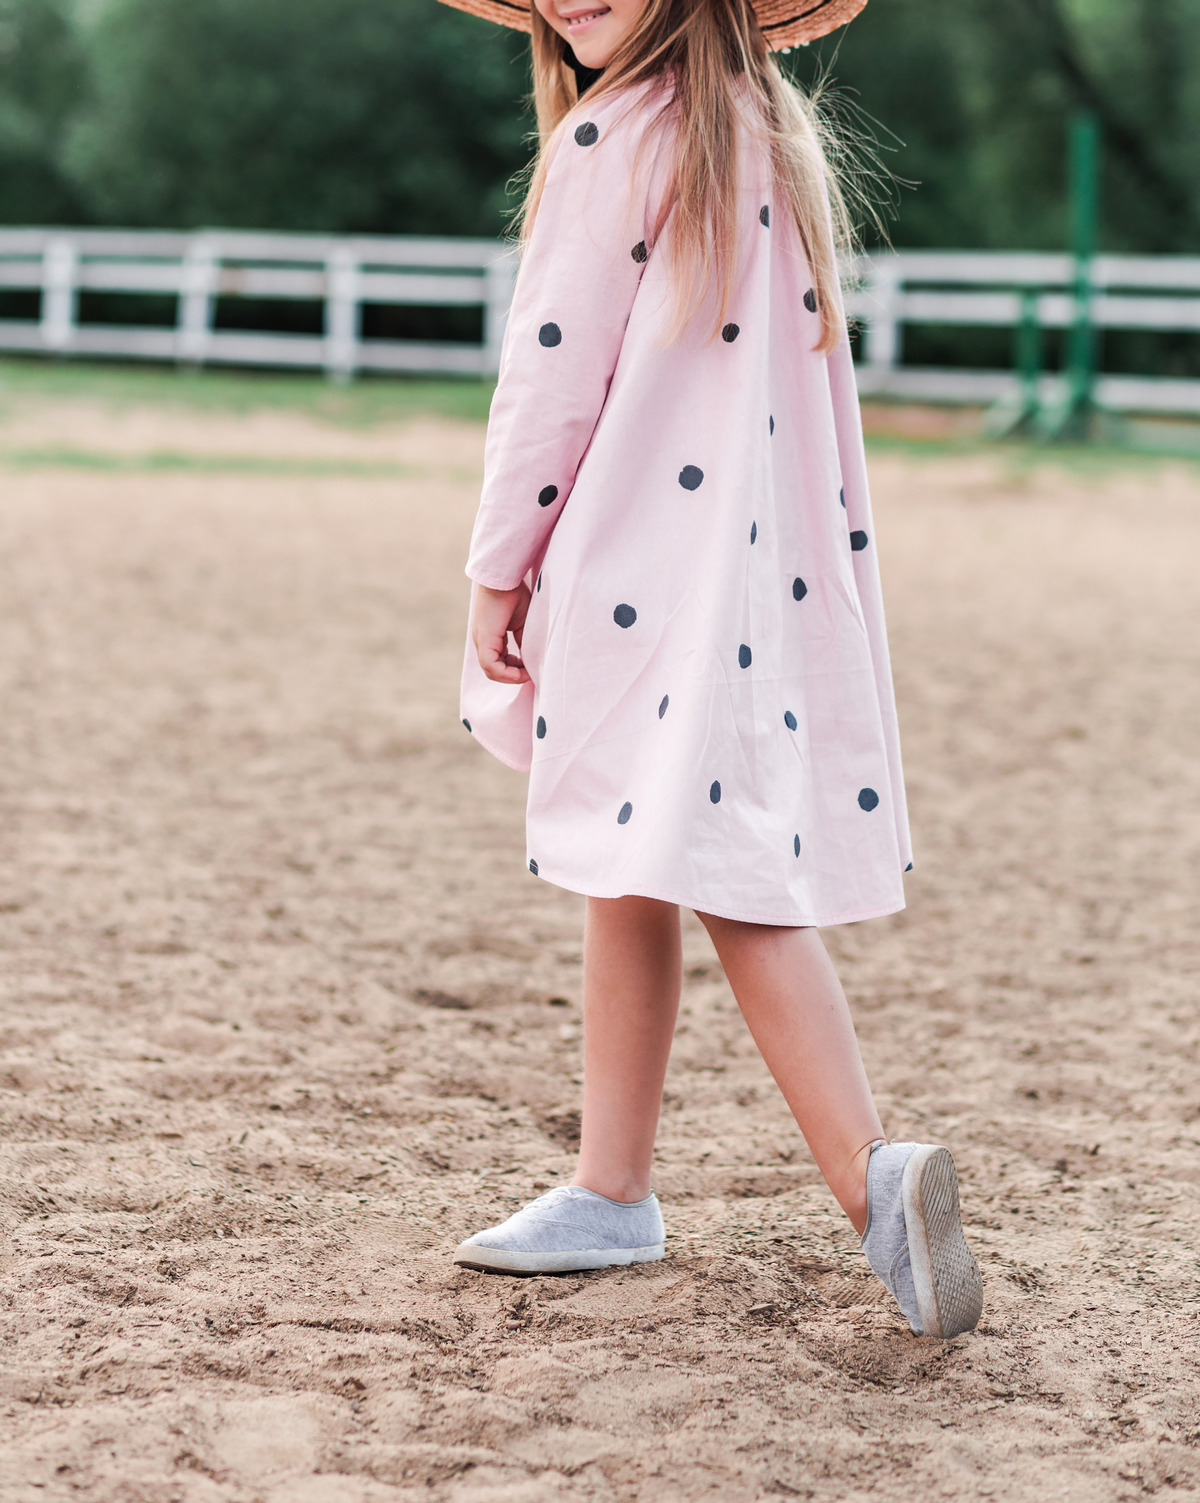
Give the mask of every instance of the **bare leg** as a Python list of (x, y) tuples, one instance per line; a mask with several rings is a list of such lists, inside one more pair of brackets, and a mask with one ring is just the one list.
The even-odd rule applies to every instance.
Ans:
[(588, 899), (584, 946), (584, 1080), (581, 1149), (573, 1182), (615, 1200), (634, 1202), (649, 1194), (651, 1160), (681, 988), (682, 964), (678, 907), (641, 897)]
[(829, 1188), (861, 1236), (866, 1224), (866, 1164), (871, 1143), (884, 1136), (861, 1058), (845, 994), (817, 930), (810, 928), (790, 928), (743, 923), (701, 914), (748, 1026), (797, 1123)]

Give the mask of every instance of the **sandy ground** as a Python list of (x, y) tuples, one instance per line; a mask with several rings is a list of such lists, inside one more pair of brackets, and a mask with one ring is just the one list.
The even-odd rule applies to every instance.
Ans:
[[(299, 417), (110, 413), (77, 403), (9, 411), (0, 438), (0, 1498), (255, 1503), (550, 1503), (554, 1500), (1171, 1499), (1200, 1496), (1200, 1096), (1196, 895), (1200, 887), (1200, 475), (1180, 467), (1030, 467), (1007, 456), (876, 453), (872, 463), (918, 856), (906, 914), (827, 934), (844, 974), (889, 1132), (951, 1143), (988, 1300), (980, 1331), (946, 1345), (914, 1338), (866, 1271), (748, 1039), (701, 929), (688, 920), (685, 1007), (668, 1085), (657, 1177), (671, 1233), (666, 1261), (631, 1271), (519, 1281), (454, 1269), (454, 1243), (567, 1173), (579, 1099), (579, 902), (522, 871), (522, 783), (470, 742), (456, 720), (465, 552), (481, 446), (477, 428), (427, 422), (352, 438)], [(388, 473), (337, 473), (365, 458)]]

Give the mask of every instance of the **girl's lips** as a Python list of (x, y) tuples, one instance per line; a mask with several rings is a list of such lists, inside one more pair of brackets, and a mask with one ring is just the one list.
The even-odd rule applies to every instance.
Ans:
[(599, 7), (560, 15), (560, 19), (565, 22), (570, 32), (577, 32), (583, 30), (593, 22), (601, 18), (609, 13), (609, 7)]

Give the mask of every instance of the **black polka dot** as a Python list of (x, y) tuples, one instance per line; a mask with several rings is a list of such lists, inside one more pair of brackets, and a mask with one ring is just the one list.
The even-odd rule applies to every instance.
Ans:
[(631, 627), (637, 620), (637, 612), (632, 606), (623, 603), (618, 605), (613, 611), (613, 619), (618, 626), (624, 629)]
[(913, 870), (913, 863), (910, 861), (904, 869), (906, 873)]
[(796, 731), (798, 723), (794, 713), (789, 710), (785, 711), (784, 722), (787, 728), (791, 731)]
[(844, 509), (846, 505), (844, 488), (841, 488), (839, 492), (839, 497), (841, 505)]
[(774, 422), (773, 415), (769, 415), (769, 434), (773, 435), (775, 425)]
[(557, 347), (561, 342), (562, 336), (560, 327), (551, 321), (541, 326), (538, 335), (539, 344), (547, 348)]
[(727, 323), (722, 329), (721, 336), (724, 342), (731, 343), (736, 340), (740, 331), (740, 327), (735, 323)]
[(463, 726), (471, 733), (472, 728), (470, 723), (468, 719), (464, 718), (463, 717), (462, 722)]
[(546, 735), (547, 729), (546, 722), (543, 716), (538, 716), (536, 724), (536, 735), (538, 739), (544, 739)]
[(744, 669), (750, 666), (752, 659), (752, 655), (750, 647), (745, 644), (740, 644), (738, 652), (738, 658), (739, 666)]
[(710, 800), (714, 805), (719, 803), (721, 798), (721, 786), (719, 781), (714, 781), (710, 787), (709, 794)]
[(794, 600), (799, 601), (803, 600), (808, 592), (807, 586), (801, 578), (798, 577), (793, 580), (792, 591)]
[(664, 717), (669, 705), (669, 696), (665, 694), (658, 708), (658, 717), (660, 720)]
[(756, 542), (757, 534), (757, 526), (756, 521), (752, 521), (752, 524), (750, 534), (750, 544), (752, 545)]
[(536, 582), (536, 591), (540, 592), (542, 585), (542, 573), (540, 570)]
[(594, 145), (599, 138), (599, 129), (593, 122), (585, 122), (575, 129), (574, 138), (579, 146), (588, 147)]
[(805, 307), (809, 312), (814, 313), (817, 311), (817, 303), (814, 289), (810, 288), (804, 295), (803, 301)]
[(687, 465), (680, 472), (678, 477), (679, 483), (685, 490), (694, 491), (699, 487), (704, 477), (703, 471), (695, 465)]
[(769, 206), (764, 204), (760, 209), (759, 214), (760, 223), (765, 227), (769, 227)]
[(528, 869), (534, 876), (538, 875), (538, 864), (535, 860), (531, 858), (528, 863)]
[(794, 856), (799, 857), (801, 850), (801, 844), (799, 835), (795, 834), (793, 844)]
[(631, 250), (631, 257), (637, 263), (641, 264), (646, 262), (648, 255), (646, 244), (644, 241), (639, 241)]
[(617, 817), (617, 824), (624, 825), (628, 823), (631, 817), (633, 811), (633, 807), (631, 803), (627, 801), (622, 806)]
[(868, 787), (860, 790), (857, 801), (861, 809), (867, 812), (874, 810), (879, 805), (879, 796), (875, 790)]
[(850, 543), (852, 551), (862, 551), (868, 546), (868, 535), (865, 531), (859, 530), (855, 530), (850, 533)]
[(559, 493), (557, 486), (551, 484), (543, 488), (538, 495), (538, 502), (540, 506), (546, 507), (553, 503), (557, 498)]

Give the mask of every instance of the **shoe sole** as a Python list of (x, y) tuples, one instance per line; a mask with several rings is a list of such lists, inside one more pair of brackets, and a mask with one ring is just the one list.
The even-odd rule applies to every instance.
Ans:
[(982, 1283), (979, 1268), (967, 1245), (961, 1227), (957, 1176), (952, 1154), (944, 1147), (923, 1145), (914, 1152), (905, 1167), (902, 1180), (902, 1194), (911, 1269), (924, 1335), (945, 1339), (975, 1328), (982, 1314)]
[(647, 1262), (664, 1258), (665, 1244), (623, 1249), (604, 1249), (532, 1252), (520, 1252), (489, 1248), (475, 1244), (463, 1243), (456, 1250), (453, 1260), (456, 1265), (485, 1272), (519, 1274), (558, 1273), (589, 1270)]

